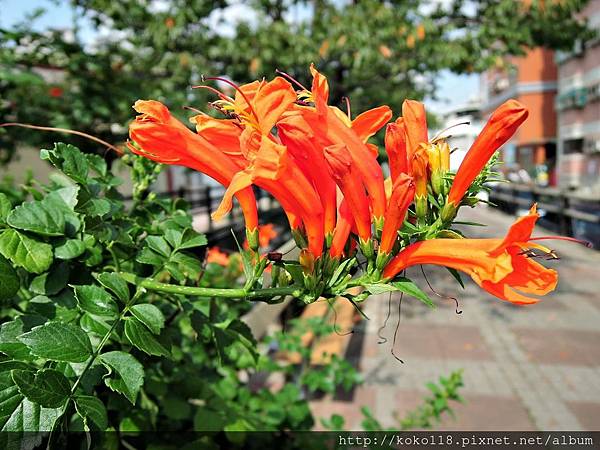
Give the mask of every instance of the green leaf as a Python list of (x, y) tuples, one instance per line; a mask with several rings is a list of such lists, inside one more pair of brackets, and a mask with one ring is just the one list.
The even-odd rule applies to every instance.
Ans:
[(38, 274), (47, 270), (50, 266), (53, 260), (52, 247), (49, 245), (30, 238), (14, 229), (10, 229), (4, 231), (0, 236), (0, 254), (11, 261), (16, 265), (23, 268), (29, 272)]
[(149, 248), (162, 255), (166, 257), (169, 257), (171, 253), (171, 248), (167, 242), (163, 237), (157, 236), (148, 236), (145, 241)]
[(137, 348), (150, 355), (161, 356), (169, 356), (168, 350), (155, 338), (144, 324), (135, 318), (128, 318), (125, 322), (125, 334), (128, 340)]
[[(176, 247), (179, 249), (186, 249), (199, 247), (207, 245), (207, 240), (206, 236), (201, 234), (199, 236), (194, 230), (190, 230), (185, 233), (184, 238), (184, 242)], [(186, 237), (191, 234), (193, 235), (189, 238)]]
[(61, 171), (75, 181), (82, 184), (86, 184), (89, 168), (89, 164), (87, 159), (83, 153), (74, 146), (62, 143), (56, 143), (53, 150), (42, 150), (41, 155), (42, 159), (48, 159)]
[(28, 347), (17, 339), (23, 332), (24, 324), (20, 317), (11, 321), (3, 323), (0, 328), (0, 352), (5, 354), (14, 359), (21, 360), (28, 360), (32, 358)]
[(103, 199), (98, 199), (92, 198), (81, 206), (78, 210), (82, 211), (86, 215), (92, 217), (100, 217), (105, 215), (109, 213), (111, 208), (110, 201)]
[(9, 199), (4, 193), (0, 193), (0, 224), (4, 224), (12, 209), (12, 204)]
[(108, 420), (106, 408), (103, 402), (96, 397), (83, 395), (75, 397), (75, 406), (78, 414), (82, 417), (84, 421), (90, 420), (98, 427), (100, 431), (104, 431), (108, 426)]
[(68, 264), (64, 263), (60, 263), (52, 267), (50, 271), (36, 277), (32, 281), (30, 285), (30, 289), (33, 293), (43, 295), (53, 295), (59, 293), (67, 284), (70, 270)]
[(100, 355), (100, 360), (111, 372), (112, 378), (105, 378), (106, 385), (113, 390), (126, 396), (131, 403), (135, 404), (137, 395), (143, 383), (144, 375), (144, 370), (142, 365), (130, 354), (120, 351), (112, 351)]
[(39, 432), (48, 432), (52, 430), (57, 420), (63, 415), (63, 408), (44, 408), (39, 405), (28, 400), (19, 392), (17, 386), (13, 385), (0, 390), (0, 403), (1, 407), (0, 414), (0, 448), (9, 449), (31, 449), (36, 448), (42, 442), (42, 436)]
[(396, 281), (391, 284), (399, 290), (421, 301), (431, 308), (435, 308), (435, 304), (433, 302), (426, 293), (413, 282), (406, 278), (403, 277)]
[(86, 157), (91, 168), (99, 175), (103, 177), (107, 175), (107, 164), (105, 160), (101, 156), (97, 154), (85, 154)]
[(41, 326), (36, 327), (18, 337), (20, 341), (27, 345), (32, 354), (44, 358), (56, 361), (73, 362), (85, 362), (92, 352), (92, 347), (89, 339), (86, 333), (80, 328), (75, 325), (58, 322), (49, 322)]
[(110, 294), (100, 287), (93, 285), (82, 285), (80, 286), (73, 286), (78, 304), (81, 309), (93, 315), (102, 316), (115, 317), (118, 313), (118, 309), (117, 305)]
[(55, 208), (48, 202), (43, 200), (24, 203), (13, 210), (7, 218), (7, 222), (11, 227), (27, 231), (30, 231), (43, 236), (59, 236), (64, 235), (65, 227), (65, 218), (60, 208)]
[(165, 258), (147, 247), (144, 247), (136, 257), (136, 261), (144, 264), (148, 264), (154, 266), (159, 266), (163, 264), (165, 260)]
[(118, 299), (125, 303), (128, 303), (130, 296), (129, 289), (127, 284), (118, 274), (110, 272), (106, 272), (98, 275), (97, 278), (100, 283), (116, 295)]
[(183, 232), (179, 230), (171, 228), (169, 228), (164, 232), (164, 236), (167, 241), (171, 246), (172, 247), (176, 249), (180, 246), (183, 241)]
[(70, 260), (76, 258), (80, 256), (85, 252), (86, 248), (85, 243), (78, 239), (67, 239), (64, 243), (54, 248), (55, 257), (59, 259), (66, 260)]
[(87, 332), (91, 332), (103, 336), (107, 334), (111, 330), (111, 325), (105, 321), (105, 318), (86, 313), (82, 315), (80, 321), (80, 325), (83, 330)]
[(0, 256), (0, 301), (3, 300), (12, 298), (18, 291), (20, 287), (20, 281), (17, 273), (8, 261), (2, 256)]
[(392, 284), (376, 283), (372, 284), (365, 284), (364, 287), (367, 290), (373, 295), (376, 295), (388, 292), (394, 292), (399, 290), (397, 287)]
[(42, 406), (48, 408), (57, 408), (63, 405), (67, 400), (70, 394), (71, 386), (66, 377), (61, 373), (52, 369), (43, 369), (34, 374), (33, 372), (22, 370), (12, 370), (11, 375), (20, 392), (29, 400)]
[(46, 200), (51, 204), (58, 205), (65, 210), (73, 211), (78, 202), (79, 186), (75, 185), (71, 185), (51, 192), (46, 196)]
[(140, 321), (150, 329), (153, 333), (158, 335), (164, 326), (165, 318), (161, 311), (154, 305), (147, 303), (134, 305), (130, 309), (131, 313)]

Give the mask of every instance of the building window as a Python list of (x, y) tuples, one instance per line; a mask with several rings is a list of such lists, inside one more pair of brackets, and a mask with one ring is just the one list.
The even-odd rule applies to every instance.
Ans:
[(583, 146), (584, 142), (582, 138), (577, 139), (565, 140), (563, 143), (563, 154), (582, 153), (583, 151)]

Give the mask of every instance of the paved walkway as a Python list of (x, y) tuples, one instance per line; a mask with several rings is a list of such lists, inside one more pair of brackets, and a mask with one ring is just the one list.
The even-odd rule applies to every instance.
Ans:
[[(440, 306), (433, 311), (416, 300), (404, 297), (395, 353), (405, 361), (403, 365), (389, 353), (397, 320), (397, 296), (392, 301), (392, 315), (382, 334), (389, 340), (379, 345), (377, 334), (388, 312), (388, 295), (375, 296), (367, 300), (365, 311), (371, 320), (363, 321), (353, 336), (347, 354), (358, 366), (366, 381), (349, 396), (322, 399), (311, 404), (315, 415), (321, 417), (336, 413), (346, 417), (346, 428), (361, 429), (360, 405), (367, 405), (385, 426), (395, 426), (395, 418), (416, 406), (427, 391), (425, 383), (460, 368), (464, 369), (465, 386), (461, 391), (467, 403), (455, 407), (456, 418), (446, 417), (437, 429), (454, 430), (600, 430), (600, 252), (563, 241), (547, 242), (563, 259), (543, 263), (559, 269), (558, 289), (536, 305), (524, 307), (514, 306), (490, 296), (465, 277), (466, 289), (461, 289), (446, 271), (432, 266), (424, 267), (430, 282), (438, 292), (458, 297), (463, 314), (456, 316), (454, 302), (432, 296)], [(465, 211), (462, 219), (492, 224), (486, 228), (469, 227), (469, 236), (502, 236), (514, 219), (490, 208)], [(408, 275), (426, 290), (427, 285), (418, 267), (409, 269)], [(537, 230), (537, 234), (552, 234), (544, 230)]]

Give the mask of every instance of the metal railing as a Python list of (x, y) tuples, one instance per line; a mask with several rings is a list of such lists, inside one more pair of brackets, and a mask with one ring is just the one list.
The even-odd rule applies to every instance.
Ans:
[(533, 203), (537, 203), (538, 209), (543, 217), (543, 225), (553, 228), (561, 234), (567, 236), (572, 236), (591, 241), (597, 247), (600, 242), (600, 198), (589, 197), (578, 195), (572, 192), (554, 188), (533, 186), (514, 183), (496, 184), (490, 192), (490, 200), (495, 206), (508, 213), (515, 214), (520, 210), (529, 208)]

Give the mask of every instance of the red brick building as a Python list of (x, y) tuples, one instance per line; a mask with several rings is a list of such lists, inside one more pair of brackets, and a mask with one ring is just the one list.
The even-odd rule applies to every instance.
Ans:
[(502, 157), (508, 168), (519, 168), (527, 170), (530, 176), (541, 184), (554, 184), (555, 176), (557, 119), (554, 106), (557, 89), (557, 67), (554, 61), (554, 52), (543, 48), (537, 48), (529, 51), (526, 56), (509, 59), (502, 69), (490, 70), (482, 75), (481, 80), (483, 103), (483, 118), (489, 117), (492, 111), (509, 98), (514, 98), (527, 106), (531, 112), (529, 118), (520, 128), (512, 140), (501, 149)]

